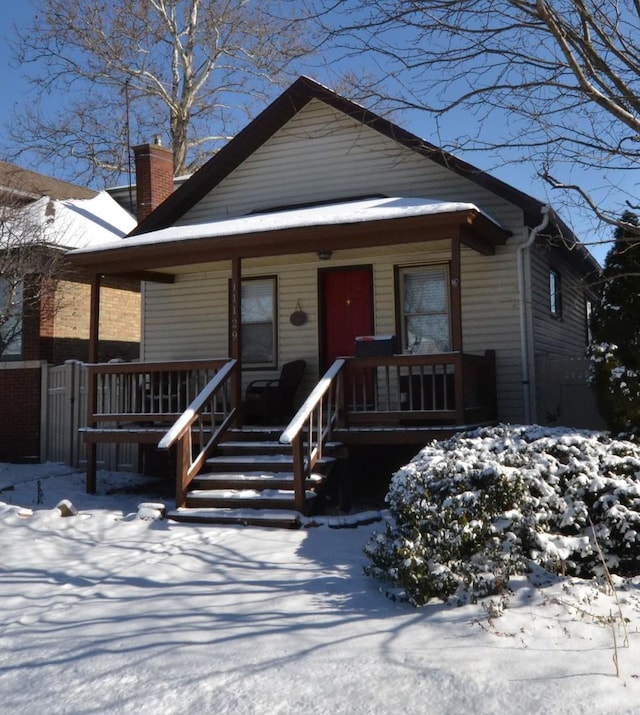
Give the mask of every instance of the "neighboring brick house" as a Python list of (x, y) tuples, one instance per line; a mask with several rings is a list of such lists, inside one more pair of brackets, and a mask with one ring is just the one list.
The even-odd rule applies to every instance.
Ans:
[[(40, 452), (41, 371), (45, 364), (59, 365), (70, 359), (88, 360), (90, 300), (90, 277), (56, 259), (55, 276), (44, 279), (25, 273), (21, 288), (24, 299), (12, 325), (18, 324), (7, 344), (0, 348), (0, 461), (38, 459)], [(12, 222), (20, 228), (12, 234), (22, 233), (17, 250), (27, 251), (34, 245), (54, 256), (61, 256), (67, 249), (93, 246), (122, 237), (135, 226), (135, 220), (108, 195), (32, 172), (0, 161), (0, 202), (3, 212), (0, 226), (4, 229)], [(140, 326), (140, 290), (138, 280), (112, 277), (102, 282), (101, 299), (105, 307), (100, 324), (100, 359), (136, 359), (139, 354)], [(0, 301), (7, 301), (6, 280), (2, 277), (3, 264), (0, 260)], [(4, 231), (5, 240), (0, 243), (0, 251), (16, 246)], [(37, 297), (35, 301), (26, 300), (29, 295)], [(9, 330), (5, 321), (0, 330)]]

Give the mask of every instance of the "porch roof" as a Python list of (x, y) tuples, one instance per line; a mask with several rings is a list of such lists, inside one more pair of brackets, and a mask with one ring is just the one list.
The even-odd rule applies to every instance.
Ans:
[(504, 244), (510, 233), (472, 203), (439, 201), (423, 198), (379, 197), (261, 213), (190, 225), (173, 226), (132, 236), (93, 248), (74, 250), (68, 255), (74, 263), (102, 273), (115, 273), (161, 269), (223, 260), (239, 257), (243, 258), (384, 245), (395, 243), (435, 240), (460, 236), (461, 240), (482, 253), (492, 254), (496, 245)]

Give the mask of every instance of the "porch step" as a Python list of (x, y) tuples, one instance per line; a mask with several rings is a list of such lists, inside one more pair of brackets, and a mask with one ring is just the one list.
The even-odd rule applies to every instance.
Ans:
[[(251, 489), (255, 490), (266, 489), (282, 489), (289, 490), (293, 489), (294, 476), (292, 472), (284, 472), (272, 473), (261, 471), (243, 473), (233, 472), (201, 473), (193, 480), (192, 485), (194, 489)], [(313, 473), (304, 486), (309, 489), (319, 486), (324, 481), (324, 475)]]
[[(239, 441), (231, 440), (223, 442), (218, 446), (218, 451), (223, 455), (229, 454), (238, 455), (249, 455), (280, 454), (287, 449), (287, 445), (284, 445), (276, 440), (254, 440), (244, 439)], [(340, 451), (344, 445), (340, 442), (327, 442), (324, 447), (326, 452), (330, 455)]]
[[(232, 508), (271, 509), (294, 510), (295, 498), (294, 492), (290, 490), (269, 489), (255, 490), (246, 489), (238, 490), (213, 489), (205, 490), (196, 490), (188, 492), (186, 506), (193, 508)], [(312, 492), (308, 490), (305, 494), (305, 500), (308, 505), (317, 496)]]
[[(257, 426), (230, 431), (227, 440), (218, 445), (213, 456), (207, 459), (200, 473), (194, 478), (186, 495), (185, 506), (170, 513), (169, 518), (179, 521), (225, 524), (229, 523), (298, 528), (304, 515), (296, 509), (295, 501), (293, 459), (290, 446), (281, 444), (279, 440), (283, 428)], [(305, 481), (304, 514), (313, 513), (316, 492), (339, 457), (344, 456), (341, 442), (325, 446), (325, 452), (334, 452), (317, 461), (313, 474)]]
[[(213, 472), (235, 472), (242, 473), (246, 471), (289, 472), (293, 470), (293, 461), (291, 455), (277, 454), (251, 454), (247, 455), (223, 455), (210, 458), (206, 461), (204, 471)], [(319, 472), (325, 473), (336, 462), (336, 458), (324, 456), (315, 464)]]
[(298, 511), (284, 510), (262, 509), (258, 510), (249, 508), (199, 508), (181, 508), (169, 511), (166, 517), (174, 521), (189, 523), (226, 525), (230, 524), (249, 525), (265, 527), (293, 529), (301, 528), (301, 515)]

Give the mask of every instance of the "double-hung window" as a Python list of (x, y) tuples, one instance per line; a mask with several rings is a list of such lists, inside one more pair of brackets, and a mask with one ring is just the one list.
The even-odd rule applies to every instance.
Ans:
[(277, 361), (276, 340), (276, 278), (271, 276), (266, 278), (251, 278), (242, 280), (241, 297), (241, 337), (243, 365), (249, 367), (275, 366)]
[(399, 271), (399, 294), (401, 325), (400, 330), (403, 351), (417, 354), (447, 352), (451, 349), (449, 291), (448, 267), (444, 265), (403, 267)]

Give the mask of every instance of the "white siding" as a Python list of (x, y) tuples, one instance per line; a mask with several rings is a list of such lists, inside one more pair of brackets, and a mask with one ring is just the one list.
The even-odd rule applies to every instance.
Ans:
[[(523, 233), (522, 211), (502, 198), (314, 99), (178, 221), (185, 225), (283, 206), (378, 194), (473, 202), (515, 235), (495, 256), (482, 256), (464, 247), (462, 254), (462, 292), (464, 348), (468, 353), (496, 349), (500, 418), (510, 421), (522, 421), (522, 401), (519, 317), (515, 248)], [(243, 275), (278, 275), (278, 364), (301, 357), (308, 361), (308, 367), (301, 395), (318, 377), (318, 268), (369, 264), (373, 265), (376, 333), (395, 333), (394, 266), (449, 260), (449, 242), (441, 242), (334, 252), (331, 261), (319, 261), (314, 254), (301, 254), (284, 258), (243, 261)], [(227, 322), (227, 290), (230, 267), (226, 263), (211, 272), (179, 275), (175, 285), (148, 285), (145, 292), (143, 351), (144, 360), (225, 355), (228, 349)], [(299, 302), (309, 321), (301, 327), (292, 326), (288, 318)], [(245, 380), (263, 377), (261, 372), (246, 373)]]
[[(367, 253), (368, 260), (357, 250), (336, 252), (330, 261), (321, 261), (313, 254), (301, 254), (281, 259), (244, 260), (242, 270), (244, 276), (276, 275), (278, 284), (278, 365), (299, 358), (307, 360), (308, 367), (298, 398), (302, 399), (315, 383), (319, 373), (318, 315), (318, 269), (367, 264), (373, 265), (376, 334), (387, 334), (396, 332), (394, 285), (394, 268), (398, 266), (448, 262), (450, 255), (448, 241), (402, 245), (377, 248)], [(504, 247), (493, 257), (485, 257), (465, 248), (462, 255), (462, 291), (464, 347), (467, 352), (483, 353), (487, 349), (497, 350), (499, 409), (502, 420), (521, 421), (521, 378), (519, 352), (518, 308), (513, 253), (515, 249)], [(175, 284), (146, 286), (145, 294), (144, 359), (149, 360), (225, 356), (228, 349), (228, 293), (229, 265), (222, 265), (221, 270), (204, 274), (179, 275)], [(309, 319), (303, 326), (292, 326), (289, 317), (299, 303)], [(243, 383), (274, 374), (259, 371), (245, 371)]]
[(308, 105), (194, 207), (180, 219), (179, 224), (195, 224), (208, 220), (240, 215), (264, 209), (310, 202), (380, 194), (391, 196), (419, 197), (474, 202), (505, 227), (515, 231), (522, 223), (522, 212), (492, 193), (318, 101), (314, 100)]

